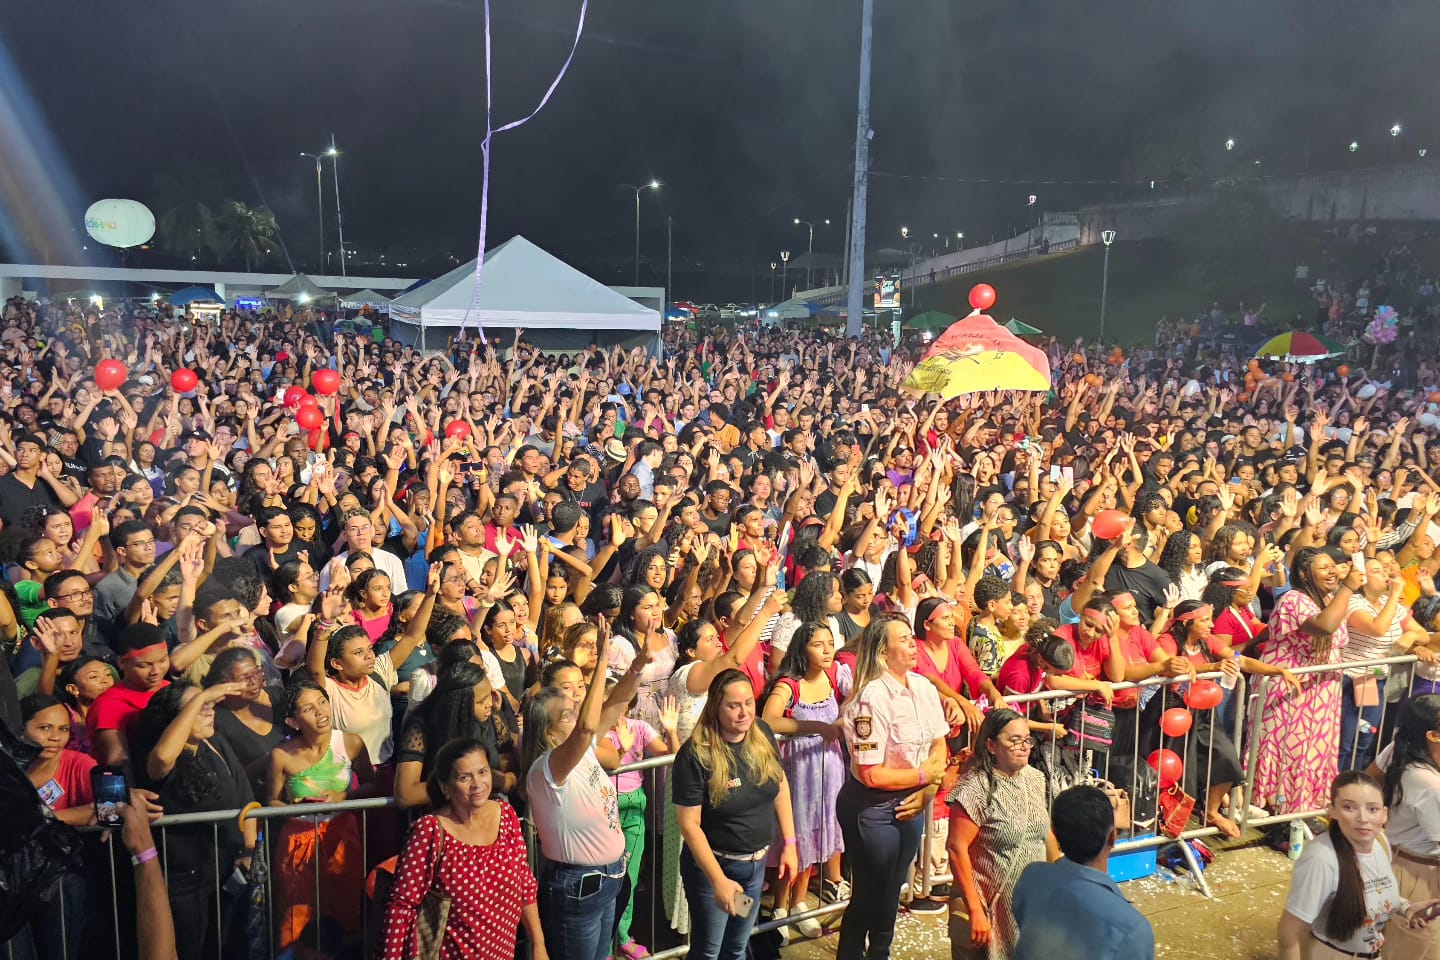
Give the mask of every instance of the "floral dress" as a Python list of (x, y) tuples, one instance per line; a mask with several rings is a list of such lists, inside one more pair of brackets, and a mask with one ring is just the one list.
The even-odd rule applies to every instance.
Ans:
[[(1301, 693), (1293, 696), (1284, 684), (1271, 679), (1262, 710), (1257, 767), (1253, 787), (1255, 802), (1278, 814), (1323, 808), (1328, 803), (1330, 783), (1338, 774), (1341, 707), (1341, 673), (1337, 671), (1301, 675)], [(1339, 663), (1349, 637), (1344, 620), (1329, 638), (1311, 637), (1300, 626), (1321, 612), (1321, 606), (1299, 589), (1288, 591), (1278, 602), (1269, 620), (1270, 634), (1262, 660), (1287, 668)]]

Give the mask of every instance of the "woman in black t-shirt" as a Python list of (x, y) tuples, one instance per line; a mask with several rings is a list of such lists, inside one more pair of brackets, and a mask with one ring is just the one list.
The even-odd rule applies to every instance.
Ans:
[[(166, 814), (237, 810), (255, 801), (251, 784), (238, 758), (225, 740), (215, 735), (215, 704), (225, 697), (239, 697), (245, 688), (239, 683), (225, 682), (203, 690), (183, 682), (170, 684), (155, 694), (138, 718), (131, 755), (146, 759), (136, 772), (140, 785), (155, 790)], [(242, 929), (224, 929), (221, 921), (228, 913), (223, 902), (231, 899), (231, 876), (245, 878), (256, 843), (256, 820), (246, 818), (242, 828), (233, 817), (223, 821), (166, 827), (156, 839), (166, 869), (168, 893), (175, 922), (177, 954), (181, 957), (220, 957), (222, 945), (234, 948), (233, 938), (244, 934)], [(216, 878), (226, 893), (217, 916)]]
[(690, 960), (742, 960), (757, 917), (768, 851), (775, 838), (775, 822), (778, 817), (782, 847), (778, 881), (785, 882), (797, 875), (796, 839), (788, 784), (770, 728), (757, 717), (753, 686), (743, 672), (729, 668), (718, 675), (709, 687), (708, 699), (690, 740), (683, 745), (674, 764), (674, 801), (684, 844), (680, 869), (691, 917)]

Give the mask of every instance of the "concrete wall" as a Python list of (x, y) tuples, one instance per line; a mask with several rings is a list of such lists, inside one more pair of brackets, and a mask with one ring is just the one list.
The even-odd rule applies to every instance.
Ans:
[[(1422, 161), (1402, 165), (1338, 173), (1272, 179), (1243, 183), (1263, 191), (1280, 214), (1289, 220), (1311, 222), (1440, 221), (1440, 162)], [(1100, 243), (1100, 230), (1115, 229), (1125, 241), (1151, 239), (1167, 235), (1177, 221), (1202, 208), (1219, 191), (1242, 184), (1222, 181), (1210, 188), (1185, 195), (1156, 197), (1152, 200), (1092, 206), (1078, 212), (1080, 244)]]

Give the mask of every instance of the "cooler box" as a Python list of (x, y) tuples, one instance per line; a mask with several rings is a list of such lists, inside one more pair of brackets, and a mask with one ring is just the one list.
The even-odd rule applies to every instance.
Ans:
[(1152, 831), (1147, 833), (1138, 833), (1123, 841), (1117, 842), (1109, 857), (1108, 864), (1108, 873), (1111, 879), (1117, 883), (1148, 877), (1156, 873), (1158, 846), (1152, 846), (1126, 851), (1141, 841), (1152, 840), (1156, 834)]

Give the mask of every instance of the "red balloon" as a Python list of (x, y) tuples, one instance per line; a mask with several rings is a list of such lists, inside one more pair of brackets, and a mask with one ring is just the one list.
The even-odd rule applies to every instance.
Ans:
[(295, 412), (296, 421), (304, 430), (318, 430), (325, 424), (325, 416), (318, 406), (302, 406)]
[(1169, 749), (1160, 749), (1151, 753), (1147, 758), (1148, 765), (1157, 772), (1160, 790), (1166, 789), (1179, 782), (1183, 774), (1183, 762), (1179, 755)]
[(1185, 698), (1187, 705), (1193, 709), (1212, 709), (1220, 705), (1224, 696), (1222, 688), (1212, 680), (1196, 680), (1190, 687)]
[(1163, 713), (1160, 724), (1163, 731), (1168, 737), (1182, 737), (1191, 729), (1193, 722), (1193, 715), (1187, 710), (1181, 707), (1169, 708)]
[(997, 298), (996, 291), (991, 285), (982, 283), (974, 286), (969, 293), (969, 302), (972, 307), (978, 310), (987, 310), (993, 306)]
[(298, 404), (298, 408), (302, 409), (308, 407), (319, 407), (319, 400), (314, 396), (308, 393), (303, 393), (299, 399)]
[(115, 390), (124, 384), (128, 377), (128, 371), (126, 367), (121, 361), (114, 359), (101, 360), (96, 366), (94, 373), (94, 379), (98, 387), (103, 391)]
[(467, 421), (460, 419), (454, 419), (445, 427), (445, 436), (458, 439), (466, 439), (470, 437), (472, 433), (472, 429), (470, 425)]
[(1106, 540), (1114, 540), (1122, 534), (1130, 520), (1129, 516), (1120, 510), (1106, 510), (1097, 515), (1093, 521), (1091, 527), (1094, 536)]
[(171, 386), (177, 393), (186, 393), (194, 390), (199, 382), (199, 377), (193, 369), (181, 368), (174, 371), (171, 378)]
[(338, 372), (332, 369), (326, 368), (315, 371), (312, 377), (312, 385), (317, 393), (328, 396), (337, 393), (341, 382), (341, 378)]
[(305, 389), (297, 385), (292, 385), (286, 389), (283, 395), (283, 401), (285, 406), (293, 410), (299, 407), (301, 397), (306, 395)]

